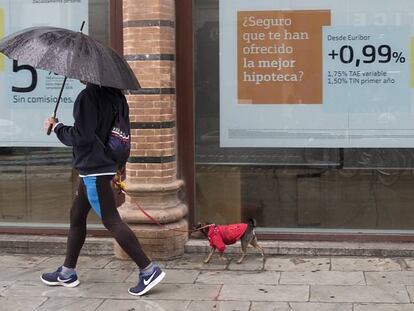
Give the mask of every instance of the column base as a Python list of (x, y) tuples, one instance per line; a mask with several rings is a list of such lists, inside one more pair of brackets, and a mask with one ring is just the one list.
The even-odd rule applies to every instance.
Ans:
[[(177, 222), (166, 224), (162, 227), (150, 224), (128, 224), (131, 229), (137, 237), (147, 256), (152, 260), (167, 260), (182, 256), (184, 253), (184, 246), (188, 239), (188, 233), (183, 231), (188, 230), (188, 225), (187, 220), (183, 219)], [(114, 247), (115, 257), (122, 260), (130, 260), (129, 256), (125, 253), (115, 240)], [(175, 231), (170, 229), (182, 230), (180, 231)]]

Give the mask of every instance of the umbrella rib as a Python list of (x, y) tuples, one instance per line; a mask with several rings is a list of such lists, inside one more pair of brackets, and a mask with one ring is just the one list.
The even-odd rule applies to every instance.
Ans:
[[(100, 79), (100, 85), (102, 85), (104, 74), (104, 69), (105, 64), (103, 62), (103, 58), (98, 56), (97, 58), (96, 56), (96, 60), (99, 73)], [(94, 51), (102, 50), (99, 45), (98, 45), (96, 41), (93, 41), (93, 44), (97, 47)]]
[(68, 68), (67, 72), (67, 76), (77, 79), (79, 79), (81, 78), (74, 74), (72, 76), (72, 72), (74, 72), (72, 65), (77, 54), (75, 53), (79, 52), (80, 46), (82, 42), (83, 36), (82, 38), (82, 33), (78, 32), (75, 32), (74, 45), (73, 50), (72, 48), (72, 53), (71, 57), (67, 59), (67, 68)]

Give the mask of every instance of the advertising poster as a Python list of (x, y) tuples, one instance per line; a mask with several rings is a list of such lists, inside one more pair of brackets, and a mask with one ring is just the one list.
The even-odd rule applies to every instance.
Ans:
[(231, 147), (414, 147), (414, 72), (412, 55), (414, 50), (414, 1), (404, 0), (389, 1), (385, 0), (299, 0), (291, 1), (273, 0), (229, 0), (220, 2), (220, 147)]
[[(33, 147), (62, 146), (54, 135), (47, 136), (43, 129), (43, 123), (46, 118), (52, 115), (64, 77), (41, 70), (37, 70), (30, 66), (9, 59), (1, 54), (0, 64), (0, 146)], [(0, 38), (22, 29), (35, 26), (48, 26), (61, 27), (79, 31), (82, 21), (86, 22), (84, 29), (86, 34), (88, 27), (88, 0), (0, 0)], [(73, 105), (77, 95), (84, 87), (79, 81), (68, 79), (62, 97), (57, 116), (62, 122), (69, 124), (73, 123), (72, 113)]]

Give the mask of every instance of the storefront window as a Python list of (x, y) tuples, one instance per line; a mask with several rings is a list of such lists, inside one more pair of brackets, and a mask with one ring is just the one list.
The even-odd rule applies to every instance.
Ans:
[(333, 1), (323, 0), (301, 1), (194, 0), (194, 26), (196, 193), (195, 221), (203, 220), (219, 223), (239, 222), (253, 216), (262, 231), (288, 229), (305, 231), (346, 229), (353, 230), (414, 230), (413, 193), (414, 181), (414, 126), (413, 71), (410, 62), (414, 32), (414, 5), (385, 1)]
[[(31, 68), (22, 69), (18, 63), (0, 55), (0, 178), (0, 227), (9, 226), (26, 226), (58, 227), (68, 223), (71, 204), (77, 187), (78, 177), (71, 165), (72, 150), (59, 143), (54, 135), (48, 136), (43, 132), (43, 120), (52, 114), (54, 106), (63, 78), (54, 74)], [(49, 1), (15, 0), (0, 0), (0, 38), (21, 29), (34, 26), (53, 26), (67, 28), (78, 31), (83, 21), (87, 22), (82, 32), (87, 33), (104, 44), (110, 44), (110, 0)], [(72, 113), (73, 103), (82, 86), (78, 81), (69, 79), (62, 96), (64, 100), (60, 106), (57, 117), (66, 124), (73, 124)], [(90, 213), (91, 223), (99, 223), (98, 218)]]

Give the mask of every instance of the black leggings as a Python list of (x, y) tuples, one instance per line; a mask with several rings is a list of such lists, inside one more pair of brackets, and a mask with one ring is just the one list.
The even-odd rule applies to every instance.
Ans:
[(70, 215), (70, 226), (67, 243), (67, 251), (64, 266), (70, 268), (75, 268), (80, 252), (85, 240), (87, 228), (86, 229), (87, 215), (92, 207), (101, 218), (103, 225), (107, 228), (118, 243), (137, 265), (141, 269), (146, 268), (151, 262), (143, 251), (135, 235), (132, 231), (121, 219), (116, 207), (114, 196), (111, 185), (112, 176), (99, 176), (95, 177), (85, 177), (80, 180), (77, 194), (74, 200)]

